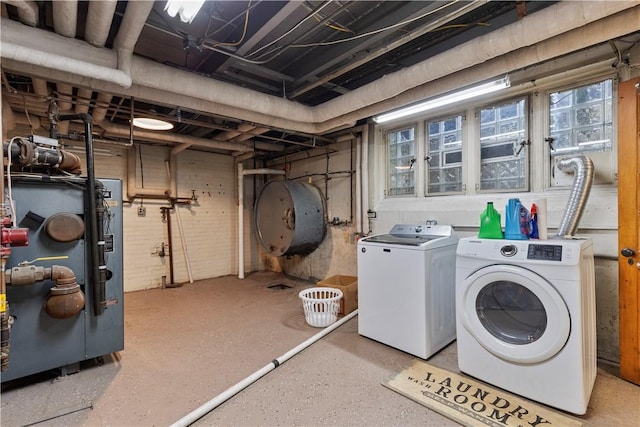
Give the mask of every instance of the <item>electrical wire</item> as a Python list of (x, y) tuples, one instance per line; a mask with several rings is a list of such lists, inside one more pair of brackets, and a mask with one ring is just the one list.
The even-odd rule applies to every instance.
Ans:
[[(346, 32), (354, 34), (356, 33), (352, 30), (335, 21), (331, 21), (335, 23), (336, 24), (324, 23), (323, 24), (323, 25), (329, 28), (342, 32)], [(322, 17), (322, 20), (321, 18), (320, 16), (315, 16), (316, 15), (320, 15), (318, 12), (314, 16), (315, 20), (319, 23), (323, 22), (321, 21), (328, 18)], [(305, 1), (304, 5), (307, 10), (311, 12), (313, 10)]]
[(239, 40), (235, 42), (218, 42), (214, 43), (212, 47), (221, 46), (237, 46), (243, 43), (247, 33), (249, 18), (251, 7), (252, 0), (249, 0), (247, 6), (245, 13), (244, 25), (242, 34)]
[(428, 12), (398, 23), (354, 36), (342, 39), (331, 41), (313, 43), (303, 44), (291, 45), (288, 47), (298, 48), (333, 45), (351, 41), (377, 34), (388, 30), (403, 26), (416, 21), (440, 11), (462, 0), (455, 0)]
[(329, 0), (318, 8), (314, 13), (308, 15), (289, 30), (283, 34), (279, 37), (256, 50), (246, 55), (248, 57), (254, 56), (258, 53), (267, 48), (271, 46), (290, 34), (298, 28), (304, 23), (308, 20), (315, 16), (315, 14), (319, 12), (332, 3), (333, 0)]

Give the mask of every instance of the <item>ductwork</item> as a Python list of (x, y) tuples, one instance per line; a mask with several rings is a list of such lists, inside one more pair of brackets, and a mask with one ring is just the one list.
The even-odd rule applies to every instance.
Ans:
[[(473, 67), (465, 85), (504, 74), (637, 31), (640, 20), (640, 6), (635, 2), (614, 1), (610, 2), (559, 2), (521, 20), (430, 58), (413, 66), (408, 67), (318, 106), (310, 107), (170, 67), (133, 56), (130, 75), (114, 68), (124, 69), (113, 51), (93, 48), (76, 40), (68, 40), (41, 30), (26, 28), (7, 19), (2, 20), (3, 67), (58, 80), (77, 82), (77, 75), (94, 80), (84, 83), (97, 90), (120, 94), (171, 105), (187, 105), (191, 108), (254, 123), (263, 123), (278, 128), (318, 134), (353, 125), (356, 121), (416, 100), (425, 95), (424, 85), (438, 79), (438, 87), (432, 88), (429, 97), (445, 91), (442, 85), (454, 74)], [(127, 87), (127, 78), (136, 83), (125, 92), (121, 87)]]
[(594, 168), (592, 160), (585, 156), (577, 156), (577, 157), (560, 160), (557, 165), (558, 169), (565, 172), (573, 171), (575, 176), (574, 182), (565, 211), (558, 228), (557, 236), (561, 238), (570, 237), (574, 236), (578, 226), (579, 221), (583, 212), (589, 195), (593, 180), (594, 172)]

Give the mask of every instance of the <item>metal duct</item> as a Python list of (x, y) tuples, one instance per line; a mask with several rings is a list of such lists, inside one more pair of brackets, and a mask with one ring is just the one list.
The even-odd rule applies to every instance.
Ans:
[(565, 212), (558, 228), (557, 236), (562, 238), (573, 236), (577, 229), (579, 221), (587, 201), (593, 180), (594, 172), (594, 168), (592, 160), (585, 156), (578, 156), (573, 158), (563, 159), (557, 165), (558, 169), (565, 172), (574, 171), (575, 178), (574, 183)]

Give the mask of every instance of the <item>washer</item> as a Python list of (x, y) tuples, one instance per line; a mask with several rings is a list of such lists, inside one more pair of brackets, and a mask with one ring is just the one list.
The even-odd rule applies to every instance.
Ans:
[(585, 414), (596, 376), (595, 290), (593, 248), (591, 240), (572, 239), (537, 241), (522, 241), (461, 238), (457, 247), (456, 264), (456, 292), (458, 361), (460, 370), (479, 379), (509, 391), (556, 408), (577, 414)]
[(455, 339), (455, 250), (458, 239), (450, 225), (418, 225), (396, 224), (389, 233), (360, 239), (358, 243), (358, 328), (359, 334), (424, 359), (429, 357)]

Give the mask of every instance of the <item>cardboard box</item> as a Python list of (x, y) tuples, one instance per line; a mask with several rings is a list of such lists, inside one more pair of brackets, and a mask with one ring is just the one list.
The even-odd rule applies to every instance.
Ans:
[(340, 303), (340, 308), (339, 315), (347, 315), (358, 307), (357, 298), (358, 295), (357, 290), (357, 277), (353, 276), (340, 275), (336, 275), (317, 282), (317, 286), (324, 287), (330, 287), (338, 289), (343, 292), (343, 297)]

